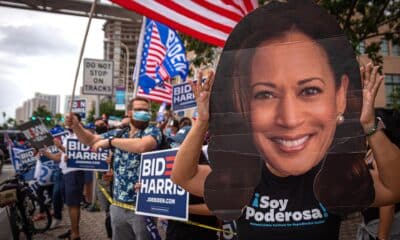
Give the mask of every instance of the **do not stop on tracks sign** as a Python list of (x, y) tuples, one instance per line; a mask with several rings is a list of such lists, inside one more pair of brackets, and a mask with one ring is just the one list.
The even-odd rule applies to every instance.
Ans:
[(113, 89), (113, 63), (114, 62), (110, 61), (91, 59), (84, 59), (84, 66), (83, 89), (83, 93), (90, 95), (112, 95)]

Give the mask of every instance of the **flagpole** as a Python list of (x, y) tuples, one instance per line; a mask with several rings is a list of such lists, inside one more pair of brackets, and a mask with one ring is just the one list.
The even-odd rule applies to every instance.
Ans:
[(146, 17), (143, 17), (141, 30), (140, 33), (139, 37), (138, 46), (136, 53), (136, 64), (133, 78), (134, 84), (133, 98), (135, 98), (137, 94), (138, 90), (139, 83), (139, 79), (141, 66), (142, 57), (143, 43), (145, 33)]
[(93, 4), (92, 2), (91, 10), (90, 10), (88, 23), (87, 25), (85, 34), (81, 48), (80, 54), (76, 71), (75, 78), (73, 86), (72, 94), (70, 102), (69, 112), (72, 112), (73, 102), (74, 101), (76, 85), (82, 59), (85, 47), (88, 34), (90, 27), (93, 14), (95, 10), (96, 4), (98, 0), (94, 0)]

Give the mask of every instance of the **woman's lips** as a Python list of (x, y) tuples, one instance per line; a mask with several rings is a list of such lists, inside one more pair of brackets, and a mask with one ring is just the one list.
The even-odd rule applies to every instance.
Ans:
[(271, 138), (272, 141), (277, 144), (277, 145), (281, 151), (287, 152), (289, 153), (298, 151), (302, 150), (305, 146), (308, 140), (310, 139), (311, 135), (304, 135), (301, 137), (290, 138), (284, 137), (275, 137)]

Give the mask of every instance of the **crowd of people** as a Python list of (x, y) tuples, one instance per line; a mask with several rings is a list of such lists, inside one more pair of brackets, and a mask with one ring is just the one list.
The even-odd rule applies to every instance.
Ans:
[[(59, 169), (53, 173), (54, 186), (51, 190), (54, 213), (51, 229), (57, 228), (61, 222), (63, 204), (67, 206), (69, 218), (71, 225), (68, 231), (58, 236), (61, 239), (80, 239), (80, 231), (79, 227), (81, 208), (89, 209), (97, 200), (105, 214), (105, 225), (108, 238), (116, 239), (152, 239), (146, 225), (146, 217), (136, 215), (134, 211), (128, 210), (121, 205), (134, 206), (136, 194), (134, 187), (139, 178), (140, 157), (141, 153), (161, 149), (179, 147), (190, 130), (193, 119), (187, 117), (177, 118), (171, 110), (166, 110), (158, 123), (150, 123), (151, 118), (150, 103), (147, 99), (137, 97), (131, 100), (128, 115), (123, 117), (117, 127), (110, 128), (107, 119), (103, 117), (96, 118), (90, 128), (82, 124), (80, 114), (72, 113), (66, 118), (65, 125), (69, 133), (65, 138), (54, 137), (54, 145), (60, 150), (54, 154), (50, 149), (43, 149), (39, 150), (40, 155), (59, 163)], [(93, 171), (84, 171), (79, 169), (67, 168), (67, 144), (68, 139), (77, 139), (84, 144), (92, 147), (92, 151), (96, 151), (100, 148), (110, 148), (111, 152), (106, 160), (110, 165), (110, 171), (96, 173), (97, 178), (93, 180)], [(166, 239), (191, 239), (190, 236), (203, 239), (217, 239), (217, 231), (206, 229), (177, 221), (169, 220), (165, 231)], [(212, 216), (204, 203), (203, 198), (191, 195), (189, 208), (190, 219), (198, 223), (217, 228), (219, 225), (216, 217)], [(118, 205), (113, 205), (100, 189), (100, 187), (107, 191)], [(100, 184), (96, 189), (96, 196), (92, 196), (92, 184)], [(204, 156), (202, 164), (208, 163)]]
[[(108, 236), (115, 240), (136, 239), (152, 239), (146, 225), (149, 219), (122, 206), (135, 204), (136, 189), (140, 188), (139, 175), (141, 153), (179, 146), (170, 179), (190, 193), (189, 219), (218, 229), (222, 224), (217, 218), (236, 222), (237, 239), (338, 239), (340, 222), (344, 215), (362, 210), (365, 222), (359, 230), (359, 239), (398, 239), (400, 235), (396, 230), (400, 215), (395, 214), (400, 200), (400, 153), (399, 112), (374, 109), (375, 98), (383, 80), (377, 65), (358, 63), (351, 46), (334, 18), (309, 1), (289, 1), (285, 3), (275, 1), (252, 12), (235, 27), (226, 44), (216, 71), (200, 72), (197, 83), (190, 82), (196, 99), (198, 115), (195, 121), (185, 117), (178, 120), (171, 111), (158, 124), (152, 124), (150, 105), (148, 99), (137, 97), (132, 100), (121, 128), (110, 130), (104, 118), (95, 119), (95, 132), (85, 128), (76, 114), (70, 113), (64, 122), (71, 132), (69, 138), (75, 138), (94, 149), (112, 149), (108, 159), (112, 170), (99, 175), (99, 181), (111, 194), (113, 200), (120, 204), (110, 204), (101, 192), (96, 193), (105, 211)], [(83, 186), (93, 184), (92, 175), (80, 170), (65, 167), (65, 143), (54, 140), (60, 151), (57, 155), (44, 150), (40, 153), (60, 163), (60, 172), (53, 193), (54, 209), (60, 209), (60, 192), (65, 192), (63, 199), (68, 208), (72, 228), (59, 238), (81, 239), (79, 229), (81, 197), (84, 191), (90, 203), (94, 198)], [(192, 239), (197, 240), (218, 239), (217, 231), (168, 219), (166, 240)], [(54, 217), (59, 220), (61, 216), (58, 210)], [(203, 150), (208, 143), (208, 151)]]

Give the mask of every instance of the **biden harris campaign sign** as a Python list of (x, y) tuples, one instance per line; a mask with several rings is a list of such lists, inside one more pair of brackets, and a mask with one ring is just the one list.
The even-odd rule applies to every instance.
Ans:
[(53, 138), (52, 136), (44, 124), (38, 119), (24, 123), (19, 126), (19, 128), (33, 148), (40, 149), (53, 144)]
[(195, 96), (194, 95), (190, 85), (187, 81), (185, 83), (173, 85), (172, 109), (175, 111), (183, 110), (191, 108), (195, 108), (196, 106)]
[(140, 177), (141, 188), (137, 196), (136, 210), (136, 214), (149, 216), (162, 217), (170, 219), (188, 221), (188, 204), (189, 196), (187, 192), (179, 186), (173, 183), (170, 178), (171, 173), (177, 150), (178, 149), (167, 150), (150, 152), (142, 154)]
[(109, 149), (101, 149), (97, 152), (92, 152), (90, 147), (81, 143), (76, 139), (67, 139), (67, 158), (68, 156), (67, 167), (70, 168), (74, 168), (91, 171), (109, 171), (109, 165), (106, 161), (109, 154)]

